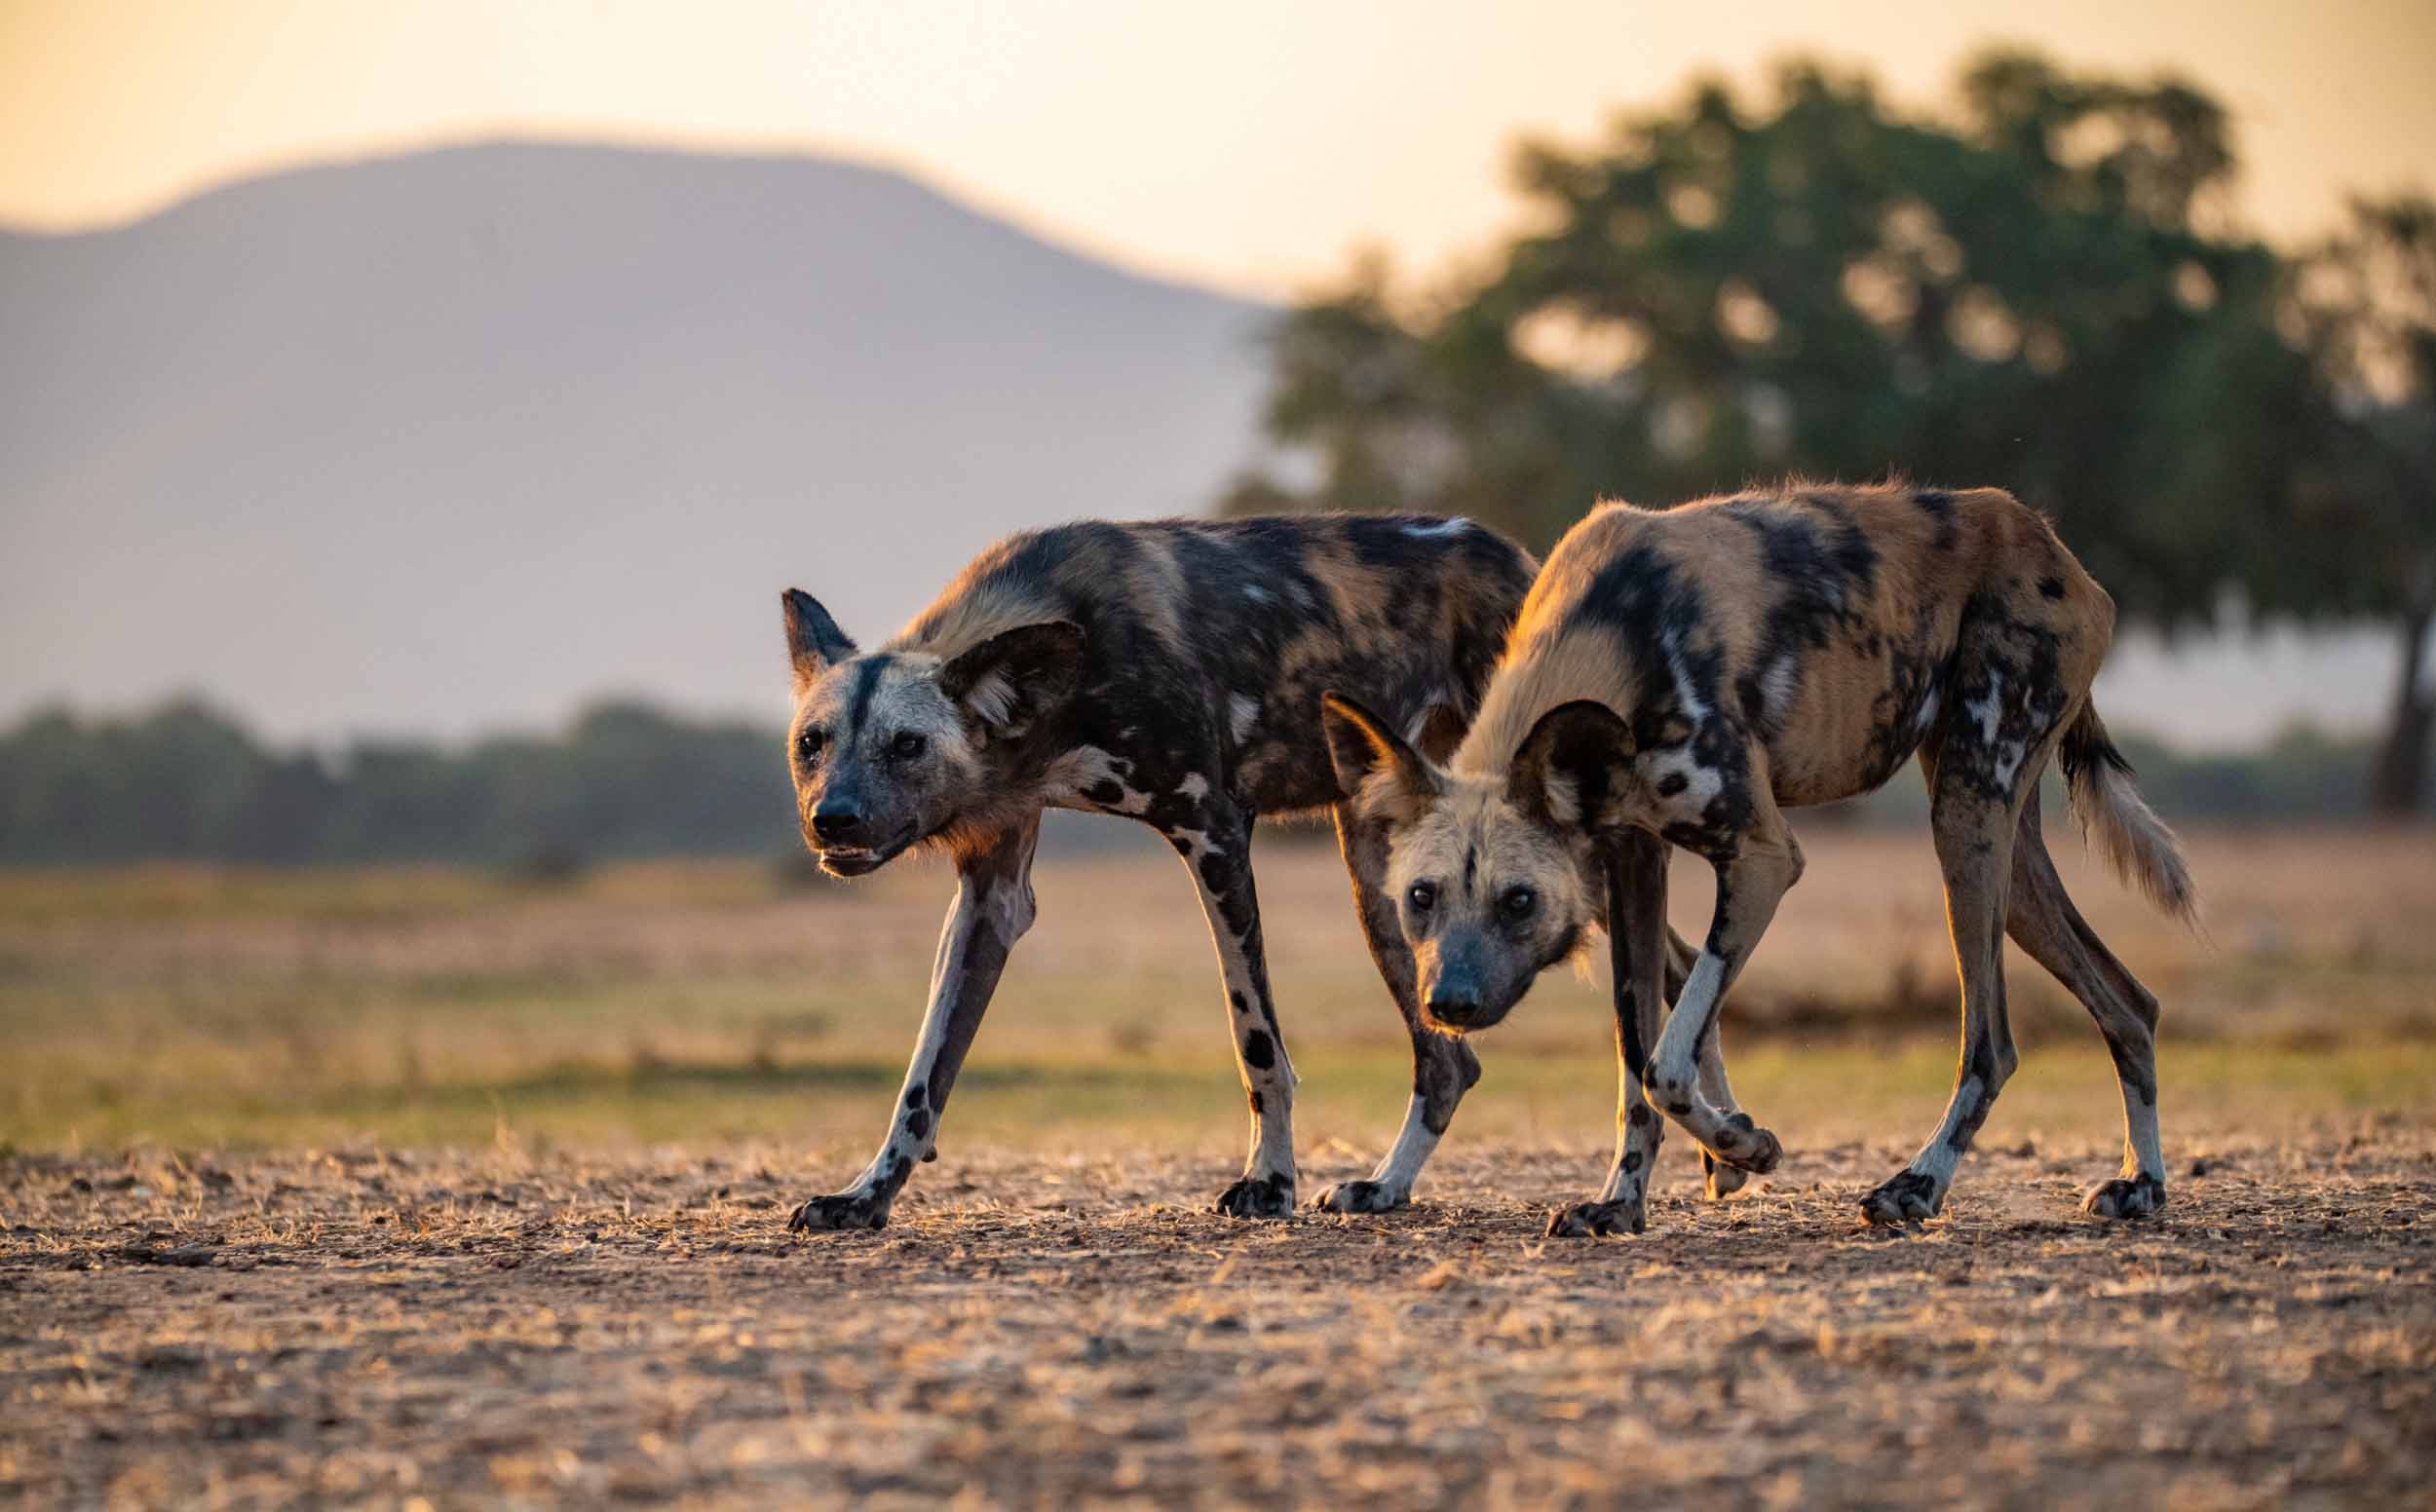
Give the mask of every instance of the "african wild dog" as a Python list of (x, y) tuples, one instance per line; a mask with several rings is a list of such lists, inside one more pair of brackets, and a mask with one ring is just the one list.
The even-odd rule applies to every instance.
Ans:
[[(2088, 697), (2113, 629), (2113, 605), (2037, 514), (1997, 489), (1958, 493), (1821, 487), (1699, 502), (1663, 512), (1602, 506), (1561, 541), (1533, 588), (1474, 724), (1443, 771), (1354, 699), (1329, 701), (1330, 742), (1357, 820), (1390, 826), (1389, 886), (1421, 973), (1427, 1016), (1459, 1032), (1494, 1025), (1603, 912), (1614, 951), (1621, 1090), (1615, 1162), (1600, 1197), (1554, 1214), (1551, 1234), (1639, 1232), (1661, 1108), (1720, 1161), (1758, 1173), (1776, 1164), (1780, 1145), (1694, 1075), (1721, 1002), (1804, 863), (1779, 808), (1829, 802), (1877, 788), (1917, 749), (1925, 774), (1962, 990), (1962, 1063), (1945, 1118), (1909, 1166), (1863, 1200), (1868, 1220), (1891, 1224), (1938, 1213), (1957, 1166), (2016, 1062), (2000, 965), (2005, 932), (2080, 999), (2111, 1046), (2124, 1097), (2127, 1130), (2123, 1174), (2091, 1190), (2083, 1205), (2108, 1218), (2154, 1213), (2164, 1200), (2153, 1054), (2156, 1002), (2108, 951), (2068, 899), (2041, 840), (2036, 783), (2051, 754), (2059, 755), (2075, 813), (2118, 872), (2170, 913), (2189, 919), (2196, 899), (2174, 837), (2138, 795)], [(1678, 1006), (1659, 1033), (1657, 976), (1670, 843), (1708, 859), (1718, 877), (1713, 922)]]
[(880, 1228), (915, 1160), (933, 1156), (939, 1115), (1009, 952), (1034, 916), (1029, 870), (1045, 806), (1126, 815), (1159, 829), (1188, 863), (1214, 936), (1254, 1135), (1244, 1173), (1217, 1200), (1222, 1213), (1281, 1217), (1295, 1204), (1290, 1105), (1295, 1081), (1271, 1000), (1248, 850), (1255, 816), (1333, 807), (1369, 943), (1410, 1027), (1417, 1073), (1408, 1123), (1377, 1184), (1351, 1183), (1322, 1200), (1376, 1208), (1403, 1200), (1416, 1168), (1479, 1073), (1468, 1047), (1425, 1026), (1391, 905), (1378, 892), (1384, 839), (1349, 821), (1319, 726), (1321, 690), (1353, 690), (1400, 738), (1445, 753), (1473, 710), (1536, 567), (1525, 551), (1463, 519), (1319, 516), (1213, 522), (1079, 523), (1012, 537), (983, 554), (900, 634), (875, 653), (860, 653), (813, 598), (790, 589), (784, 611), (795, 691), (791, 760), (804, 837), (831, 873), (859, 877), (911, 847), (935, 846), (955, 858), (960, 887), (938, 949), (924, 1024), (889, 1134), (869, 1166), (848, 1190), (802, 1203), (792, 1228)]

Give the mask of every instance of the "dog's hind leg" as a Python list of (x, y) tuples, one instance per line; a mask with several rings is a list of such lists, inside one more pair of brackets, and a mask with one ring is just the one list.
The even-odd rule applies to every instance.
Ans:
[(2008, 928), (2012, 938), (2074, 995), (2095, 1019), (2112, 1056), (2122, 1092), (2126, 1122), (2125, 1155), (2120, 1176), (2092, 1188), (2082, 1204), (2090, 1212), (2108, 1218), (2146, 1216), (2163, 1208), (2165, 1172), (2159, 1136), (2154, 1039), (2158, 1015), (2156, 1001), (2107, 948), (2073, 904), (2044, 846), (2037, 804), (2026, 805), (2016, 831)]
[(1949, 924), (1962, 993), (1961, 1046), (1954, 1092), (1939, 1126), (1906, 1168), (1864, 1197), (1861, 1211), (1869, 1222), (1891, 1225), (1932, 1217), (1941, 1210), (1956, 1171), (2018, 1060), (2007, 1014), (2002, 951), (2012, 906), (2015, 837), (2026, 806), (2036, 803), (2036, 783), (2056, 746), (2073, 695), (2058, 657), (2060, 636), (1998, 604), (1963, 625), (1948, 677), (1952, 698), (1942, 732), (1920, 754), (1930, 791), (1932, 835), (1944, 881)]
[(1253, 814), (1215, 792), (1203, 798), (1194, 815), (1166, 827), (1168, 838), (1193, 874), (1213, 937), (1227, 991), (1231, 1034), (1251, 1115), (1251, 1146), (1242, 1176), (1220, 1194), (1216, 1210), (1231, 1217), (1290, 1217), (1295, 1207), (1296, 1167), (1291, 1119), (1295, 1077), (1276, 1020), (1270, 990), (1250, 857)]
[(2002, 955), (2015, 813), (2011, 795), (1987, 792), (1967, 774), (1983, 760), (1976, 749), (1957, 751), (1950, 740), (1941, 760), (1930, 767), (1933, 839), (1944, 880), (1950, 932), (1961, 985), (1962, 1020), (1960, 1059), (1954, 1091), (1938, 1127), (1905, 1169), (1871, 1191), (1861, 1205), (1867, 1221), (1893, 1226), (1935, 1216), (1941, 1210), (1955, 1172), (2018, 1060), (2006, 1009)]
[(886, 1224), (894, 1200), (917, 1160), (933, 1158), (939, 1115), (989, 1003), (1011, 947), (1030, 926), (1036, 911), (1029, 874), (1038, 837), (1037, 813), (960, 864), (958, 892), (945, 923), (937, 950), (923, 1027), (894, 1115), (889, 1135), (865, 1171), (844, 1191), (811, 1198), (794, 1210), (790, 1230), (879, 1228)]
[(1351, 877), (1357, 913), (1374, 960), (1401, 1014), (1414, 1050), (1414, 1085), (1403, 1126), (1386, 1156), (1368, 1179), (1343, 1182), (1320, 1193), (1316, 1206), (1339, 1213), (1381, 1213), (1408, 1203), (1415, 1179), (1440, 1141), (1463, 1096), (1479, 1079), (1480, 1062), (1464, 1040), (1429, 1029), (1421, 1017), (1415, 963), (1396, 915), (1394, 901), (1384, 892), (1389, 842), (1383, 825), (1359, 823), (1347, 803), (1333, 808), (1342, 853)]

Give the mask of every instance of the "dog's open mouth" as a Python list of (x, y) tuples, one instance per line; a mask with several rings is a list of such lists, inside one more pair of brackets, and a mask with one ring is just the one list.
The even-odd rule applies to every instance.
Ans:
[(855, 878), (869, 874), (887, 863), (905, 849), (911, 838), (910, 831), (875, 847), (834, 846), (821, 849), (817, 852), (824, 870), (843, 878)]

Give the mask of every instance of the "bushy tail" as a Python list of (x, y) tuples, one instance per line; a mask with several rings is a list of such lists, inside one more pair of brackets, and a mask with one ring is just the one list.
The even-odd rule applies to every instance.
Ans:
[(2143, 798), (2133, 781), (2133, 770), (2109, 737), (2092, 701), (2086, 701), (2060, 742), (2059, 757), (2074, 818), (2118, 879), (2140, 890), (2153, 905), (2196, 931), (2199, 927), (2197, 892), (2178, 838)]

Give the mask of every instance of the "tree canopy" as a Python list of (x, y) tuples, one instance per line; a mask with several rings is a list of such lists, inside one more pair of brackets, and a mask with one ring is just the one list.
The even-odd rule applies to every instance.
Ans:
[(1952, 118), (1928, 119), (1890, 108), (1867, 79), (1794, 62), (1761, 101), (1704, 82), (1671, 110), (1624, 116), (1590, 149), (1525, 143), (1514, 166), (1534, 224), (1471, 282), (1399, 302), (1377, 266), (1287, 318), (1275, 335), (1272, 434), (1318, 459), (1317, 485), (1299, 493), (1258, 476), (1237, 485), (1231, 508), (1425, 509), (1473, 514), (1543, 548), (1601, 495), (1659, 504), (1784, 474), (1998, 484), (2050, 511), (2101, 580), (2137, 612), (2166, 623), (2209, 617), (2290, 493), (2294, 441), (2310, 424), (2309, 361), (2276, 324), (2283, 265), (2265, 246), (2220, 229), (2233, 162), (2223, 109), (2189, 85), (2074, 78), (2030, 56), (2002, 54), (1968, 69)]
[(1464, 512), (1543, 549), (1600, 497), (1661, 505), (1789, 476), (2003, 486), (2046, 513), (2128, 615), (2170, 629), (2224, 616), (2388, 620), (2405, 639), (2388, 767), (2415, 794), (2432, 702), (2418, 671), (2436, 594), (2436, 215), (2424, 198), (2360, 204), (2345, 237), (2293, 258), (2238, 232), (2228, 205), (2236, 161), (2225, 109), (2189, 83), (2073, 75), (2033, 55), (2003, 51), (1968, 65), (1942, 114), (1893, 108), (1866, 77), (1796, 60), (1756, 95), (1703, 81), (1667, 108), (1624, 115), (1586, 148), (1527, 141), (1513, 160), (1530, 225), (1467, 275), (1410, 291), (1372, 258), (1341, 289), (1293, 310), (1274, 332), (1270, 434), (1313, 464), (1309, 487), (1259, 472), (1238, 479), (1224, 503), (1235, 513), (1308, 509)]

